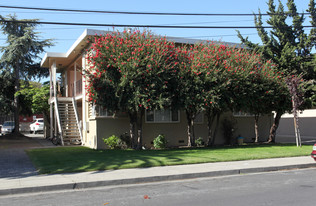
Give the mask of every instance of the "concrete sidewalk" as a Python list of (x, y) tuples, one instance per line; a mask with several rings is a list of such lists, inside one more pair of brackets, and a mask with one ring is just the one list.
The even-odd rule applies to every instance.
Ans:
[(88, 188), (106, 186), (128, 184), (174, 180), (195, 178), (204, 177), (211, 177), (227, 175), (234, 175), (250, 173), (264, 172), (291, 169), (316, 167), (316, 162), (309, 156), (305, 156), (303, 157), (281, 158), (258, 160), (228, 162), (212, 163), (171, 166), (144, 168), (127, 169), (104, 171), (85, 172), (81, 173), (67, 174), (39, 175), (19, 178), (9, 177), (0, 179), (0, 195), (7, 195), (14, 194), (38, 192), (62, 190), (68, 190)]

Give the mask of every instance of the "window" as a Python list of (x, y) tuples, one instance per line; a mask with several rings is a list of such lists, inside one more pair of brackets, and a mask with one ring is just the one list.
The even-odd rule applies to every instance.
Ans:
[(105, 109), (102, 107), (98, 105), (92, 105), (91, 112), (91, 116), (94, 117), (113, 117), (114, 115), (114, 113), (110, 112), (109, 112)]
[(150, 111), (146, 111), (146, 122), (149, 123), (166, 123), (179, 122), (180, 116), (180, 114), (178, 110), (165, 109), (163, 110), (158, 110)]
[(236, 112), (235, 110), (233, 113), (233, 116), (238, 117), (253, 117), (254, 115), (253, 114), (241, 111)]
[(197, 114), (194, 120), (194, 123), (202, 124), (204, 120), (204, 114), (205, 113), (201, 112)]

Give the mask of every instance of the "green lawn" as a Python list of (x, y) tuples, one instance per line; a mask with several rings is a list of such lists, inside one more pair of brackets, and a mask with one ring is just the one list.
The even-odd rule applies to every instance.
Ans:
[(42, 149), (36, 149), (28, 150), (27, 153), (40, 173), (62, 173), (87, 171), (104, 170), (130, 168), (159, 166), (216, 162), (246, 160), (282, 157), (305, 156), (310, 154), (312, 150), (312, 146), (305, 145), (299, 148), (291, 144), (270, 144), (268, 145), (250, 145), (231, 147), (202, 148), (188, 149), (151, 150), (138, 151), (130, 150), (95, 150), (84, 147), (61, 147)]

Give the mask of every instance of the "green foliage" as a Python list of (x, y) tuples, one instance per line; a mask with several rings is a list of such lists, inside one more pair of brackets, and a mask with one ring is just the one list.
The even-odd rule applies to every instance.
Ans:
[(15, 92), (14, 87), (14, 80), (9, 72), (10, 71), (3, 70), (2, 71), (0, 67), (0, 105), (1, 103), (0, 110), (0, 114), (8, 114), (13, 110), (13, 106), (14, 92)]
[(154, 148), (158, 149), (162, 149), (166, 148), (167, 141), (166, 140), (164, 136), (164, 135), (161, 134), (157, 136), (153, 141), (154, 145)]
[(136, 112), (146, 109), (150, 110), (165, 107), (171, 105), (170, 93), (177, 76), (176, 56), (174, 50), (174, 43), (166, 41), (166, 38), (161, 38), (148, 31), (141, 32), (136, 30), (131, 32), (112, 32), (105, 35), (96, 37), (90, 41), (94, 42), (89, 50), (87, 58), (90, 68), (86, 72), (88, 83), (87, 89), (89, 96), (89, 100), (105, 107), (111, 111), (122, 110), (130, 112)]
[(43, 86), (38, 87), (38, 85), (31, 82), (30, 86), (27, 84), (23, 84), (20, 91), (16, 93), (16, 97), (17, 95), (21, 101), (21, 106), (20, 113), (26, 115), (43, 113), (47, 116), (48, 116), (49, 110), (48, 97), (49, 99), (49, 84), (45, 83), (44, 82)]
[(39, 40), (38, 32), (35, 32), (37, 24), (37, 19), (21, 19), (22, 22), (18, 22), (16, 16), (12, 16), (10, 15), (6, 18), (0, 15), (1, 25), (3, 34), (7, 36), (6, 46), (0, 47), (0, 51), (2, 52), (2, 56), (0, 60), (1, 68), (10, 71), (12, 75), (15, 75), (14, 71), (18, 70), (19, 77), (13, 76), (16, 78), (21, 78), (29, 80), (35, 77), (41, 78), (42, 77), (48, 76), (48, 70), (42, 69), (36, 61), (40, 59), (40, 54), (44, 52), (44, 48), (52, 46), (52, 40), (49, 39), (45, 40)]
[[(38, 32), (35, 32), (36, 26), (38, 25), (36, 19), (26, 20), (17, 21), (16, 16), (12, 16), (10, 15), (6, 18), (0, 15), (0, 25), (2, 29), (3, 34), (7, 37), (6, 42), (6, 46), (0, 46), (0, 52), (2, 55), (0, 59), (0, 70), (6, 70), (10, 75), (10, 79), (12, 79), (14, 83), (14, 94), (20, 90), (20, 80), (23, 79), (29, 81), (30, 79), (38, 77), (39, 78), (46, 76), (50, 73), (47, 70), (40, 68), (40, 63), (36, 62), (40, 59), (40, 54), (44, 52), (44, 48), (52, 45), (52, 40), (39, 40)], [(14, 113), (15, 131), (14, 133), (19, 133), (19, 113), (21, 108), (19, 99), (18, 95), (16, 95), (10, 100), (13, 102), (12, 107), (6, 107), (12, 109)], [(0, 104), (7, 105), (6, 99), (9, 96), (7, 95), (0, 94)], [(10, 87), (10, 84), (5, 85)], [(2, 98), (3, 95), (5, 98)]]
[(125, 142), (120, 138), (114, 135), (111, 136), (107, 138), (103, 138), (104, 143), (111, 149), (127, 149), (127, 146)]
[(103, 138), (104, 143), (111, 149), (118, 149), (119, 147), (119, 142), (120, 138), (114, 135), (111, 136), (107, 138)]
[[(89, 97), (89, 101), (104, 107), (110, 112), (123, 111), (129, 114), (131, 123), (133, 126), (131, 137), (135, 138), (137, 135), (137, 149), (141, 149), (142, 133), (136, 133), (137, 130), (142, 130), (141, 120), (145, 110), (160, 109), (171, 106), (174, 86), (178, 77), (178, 66), (179, 64), (174, 43), (167, 41), (165, 37), (162, 38), (154, 35), (148, 31), (141, 32), (137, 30), (129, 32), (125, 29), (124, 32), (115, 31), (102, 36), (96, 36), (90, 39), (92, 46), (88, 49), (87, 62), (89, 67), (85, 72), (88, 85), (87, 90)], [(136, 122), (138, 128), (136, 129)]]
[(203, 138), (199, 137), (199, 138), (195, 140), (195, 143), (197, 147), (200, 147), (204, 145), (204, 143)]
[[(267, 61), (264, 56), (256, 52), (212, 43), (175, 47), (174, 43), (169, 42), (164, 38), (157, 37), (148, 32), (135, 31), (131, 33), (124, 31), (123, 33), (117, 32), (108, 33), (102, 36), (97, 36), (91, 39), (93, 45), (88, 49), (87, 62), (89, 67), (85, 73), (88, 82), (87, 89), (89, 96), (89, 101), (104, 107), (110, 111), (124, 111), (129, 113), (133, 132), (142, 129), (141, 122), (142, 116), (145, 110), (162, 109), (168, 107), (175, 109), (184, 109), (186, 113), (188, 126), (188, 145), (192, 147), (195, 143), (194, 130), (194, 118), (200, 111), (205, 111), (211, 126), (214, 117), (227, 110), (240, 110), (258, 115), (269, 113), (273, 110), (278, 110), (281, 104), (284, 109), (289, 103), (289, 94), (284, 79), (285, 74), (271, 61)], [(141, 132), (136, 134), (131, 134), (131, 137), (141, 136)]]
[[(285, 11), (283, 5), (280, 1), (277, 8), (273, 0), (269, 0), (268, 4), (270, 16), (266, 23), (272, 26), (272, 30), (268, 33), (263, 27), (262, 15), (255, 16), (254, 20), (256, 25), (258, 34), (261, 39), (263, 45), (255, 44), (251, 42), (248, 38), (244, 38), (238, 31), (238, 35), (241, 41), (248, 47), (263, 54), (264, 58), (272, 60), (277, 66), (279, 71), (283, 72), (287, 75), (291, 74), (303, 74), (303, 78), (307, 80), (315, 80), (315, 74), (314, 70), (316, 66), (311, 64), (313, 60), (311, 52), (315, 46), (315, 38), (316, 31), (315, 27), (311, 29), (310, 33), (308, 34), (304, 31), (303, 26), (305, 19), (303, 15), (298, 14), (296, 6), (293, 0), (288, 0), (287, 3), (288, 11)], [(316, 19), (315, 4), (314, 0), (310, 0), (309, 9), (306, 11), (311, 13), (310, 17), (311, 19), (310, 24), (316, 26)], [(290, 108), (283, 104), (283, 100), (274, 105), (278, 107), (276, 110), (284, 112)], [(313, 92), (308, 92), (305, 94), (310, 94)], [(277, 14), (279, 15), (272, 15)]]
[(131, 143), (131, 139), (129, 135), (127, 134), (129, 133), (125, 133), (121, 135), (120, 134), (120, 139), (121, 139), (123, 144), (125, 144), (127, 148), (131, 148), (132, 144)]

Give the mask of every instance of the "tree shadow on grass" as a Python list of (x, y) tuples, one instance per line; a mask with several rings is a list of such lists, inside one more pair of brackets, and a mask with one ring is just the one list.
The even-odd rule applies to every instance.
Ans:
[(133, 168), (139, 168), (171, 165), (188, 164), (212, 162), (218, 161), (218, 157), (213, 157), (212, 152), (228, 154), (230, 149), (242, 149), (260, 148), (265, 149), (274, 146), (289, 146), (289, 144), (265, 144), (263, 145), (256, 145), (230, 146), (206, 148), (187, 148), (158, 150), (144, 150), (140, 151), (130, 150), (95, 150), (83, 147), (70, 148), (64, 147), (49, 149), (35, 149), (28, 152), (30, 157), (40, 173), (62, 173), (77, 172), (90, 171), (111, 170)]

